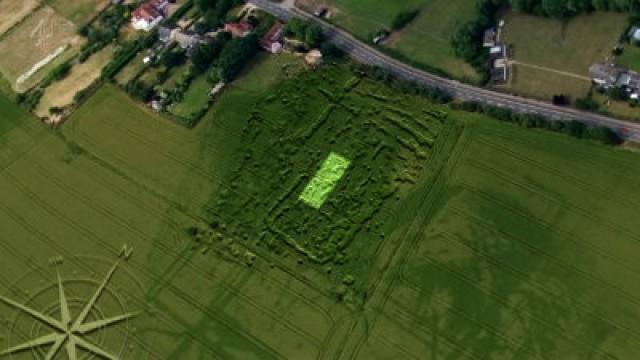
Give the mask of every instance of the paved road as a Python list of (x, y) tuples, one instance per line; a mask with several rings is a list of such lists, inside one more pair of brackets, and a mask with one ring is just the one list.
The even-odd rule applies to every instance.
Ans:
[(327, 37), (338, 47), (355, 59), (363, 63), (380, 67), (404, 79), (426, 86), (438, 88), (449, 93), (454, 97), (459, 99), (479, 102), (491, 105), (507, 108), (520, 113), (533, 113), (541, 115), (553, 120), (578, 120), (588, 123), (606, 126), (616, 131), (625, 139), (640, 142), (640, 124), (623, 121), (610, 117), (552, 105), (552, 104), (489, 90), (440, 77), (412, 67), (390, 57), (357, 39), (347, 32), (342, 30), (292, 6), (292, 2), (276, 3), (266, 0), (247, 0), (251, 3), (283, 20), (287, 20), (294, 17), (305, 19), (316, 23), (322, 27)]

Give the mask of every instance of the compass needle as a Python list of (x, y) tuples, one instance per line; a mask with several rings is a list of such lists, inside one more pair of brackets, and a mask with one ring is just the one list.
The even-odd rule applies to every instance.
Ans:
[(62, 280), (59, 273), (57, 274), (58, 282), (59, 294), (61, 313), (61, 320), (64, 327), (67, 328), (69, 327), (71, 320), (67, 299), (66, 298)]
[(66, 331), (66, 328), (58, 321), (44, 314), (12, 300), (2, 296), (0, 296), (0, 301), (5, 302), (5, 303), (30, 315), (34, 318), (44, 323), (61, 331)]
[(102, 293), (103, 292), (118, 266), (118, 262), (116, 262), (110, 270), (99, 287), (96, 291), (93, 296), (83, 309), (81, 313), (78, 317), (73, 325), (73, 329), (79, 327), (85, 320), (91, 310)]
[[(57, 283), (53, 288), (57, 287), (60, 316), (60, 322), (46, 313), (39, 312), (24, 304), (19, 303), (6, 297), (0, 296), (0, 301), (40, 322), (53, 328), (52, 332), (46, 335), (38, 337), (0, 352), (0, 357), (6, 356), (50, 345), (44, 357), (45, 360), (50, 360), (62, 356), (61, 352), (66, 353), (67, 360), (78, 360), (78, 354), (85, 351), (97, 358), (109, 360), (118, 360), (120, 355), (112, 355), (107, 349), (103, 349), (101, 344), (96, 344), (84, 337), (92, 332), (101, 331), (112, 326), (116, 326), (134, 317), (139, 316), (139, 312), (128, 312), (108, 318), (89, 319), (91, 315), (101, 314), (97, 304), (102, 294), (109, 291), (107, 287), (119, 265), (118, 260), (110, 269), (91, 297), (84, 305), (81, 311), (76, 317), (71, 312), (63, 278), (57, 271)], [(68, 287), (71, 282), (65, 283)]]
[(55, 343), (64, 341), (64, 335), (56, 333), (52, 333), (41, 337), (10, 348), (2, 352), (0, 352), (0, 356), (4, 355), (13, 354), (27, 350), (39, 347), (51, 343)]
[(92, 353), (101, 357), (105, 359), (112, 360), (119, 360), (119, 358), (110, 354), (89, 342), (79, 337), (74, 336), (75, 341), (77, 345)]
[(54, 345), (52, 346), (47, 354), (45, 359), (47, 360), (51, 360), (56, 356), (65, 340), (67, 336), (62, 334), (56, 341)]
[(69, 360), (77, 360), (77, 354), (75, 337), (74, 336), (70, 336), (67, 341), (65, 345), (65, 349), (67, 353), (68, 359)]
[(121, 322), (138, 315), (138, 313), (129, 313), (107, 319), (98, 320), (87, 324), (82, 324), (76, 328), (72, 329), (72, 331), (82, 334), (86, 334), (93, 331), (110, 326), (111, 325)]

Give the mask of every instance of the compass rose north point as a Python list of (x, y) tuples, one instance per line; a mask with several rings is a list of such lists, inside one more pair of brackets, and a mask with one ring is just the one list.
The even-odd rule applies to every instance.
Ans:
[(117, 325), (137, 315), (138, 313), (126, 313), (116, 316), (88, 322), (89, 315), (94, 308), (98, 300), (106, 288), (118, 267), (119, 260), (111, 268), (92, 296), (86, 303), (79, 314), (74, 318), (72, 317), (66, 295), (63, 281), (58, 272), (57, 276), (58, 298), (60, 309), (60, 320), (56, 319), (48, 315), (6, 297), (0, 295), (0, 301), (17, 310), (27, 315), (52, 329), (49, 333), (0, 352), (0, 358), (17, 353), (49, 346), (45, 359), (49, 360), (54, 358), (60, 351), (65, 352), (69, 360), (77, 360), (79, 349), (104, 359), (118, 359), (118, 356), (113, 355), (87, 339), (87, 336), (99, 330)]

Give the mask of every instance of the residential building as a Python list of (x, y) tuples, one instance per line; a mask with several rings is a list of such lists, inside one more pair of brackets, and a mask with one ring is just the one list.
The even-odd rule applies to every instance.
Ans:
[(284, 27), (282, 23), (276, 22), (266, 34), (261, 38), (260, 42), (260, 46), (264, 49), (274, 54), (278, 53), (282, 50), (283, 46), (281, 42), (282, 37), (284, 33)]
[(492, 47), (496, 46), (497, 42), (497, 33), (496, 29), (492, 27), (485, 30), (483, 38), (483, 47), (489, 48)]
[(305, 55), (305, 62), (309, 65), (314, 66), (318, 66), (322, 64), (323, 62), (323, 55), (318, 49), (314, 49), (310, 51)]
[(596, 63), (591, 66), (589, 70), (592, 78), (593, 82), (599, 86), (605, 88), (609, 88), (615, 86), (621, 74), (625, 73), (625, 70), (613, 64), (600, 63)]
[(245, 22), (241, 22), (239, 23), (229, 23), (225, 24), (224, 31), (231, 33), (231, 34), (233, 38), (244, 37), (251, 33), (253, 29), (253, 28), (249, 23)]
[(507, 49), (505, 45), (499, 44), (495, 44), (493, 47), (489, 48), (489, 56), (490, 78), (491, 82), (496, 83), (505, 83), (508, 79), (509, 71), (507, 55)]
[(164, 18), (166, 14), (166, 9), (169, 3), (167, 0), (150, 0), (137, 7), (132, 14), (132, 26), (137, 30), (150, 31), (160, 23)]
[(631, 26), (633, 27), (629, 30), (628, 35), (629, 39), (633, 41), (640, 41), (640, 28), (636, 26)]

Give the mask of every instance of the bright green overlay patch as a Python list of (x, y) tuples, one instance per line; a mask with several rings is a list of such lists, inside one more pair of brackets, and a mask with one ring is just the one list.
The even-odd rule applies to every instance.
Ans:
[(349, 160), (337, 154), (332, 152), (323, 163), (320, 169), (306, 187), (298, 199), (317, 209), (320, 208), (343, 175), (350, 163)]

